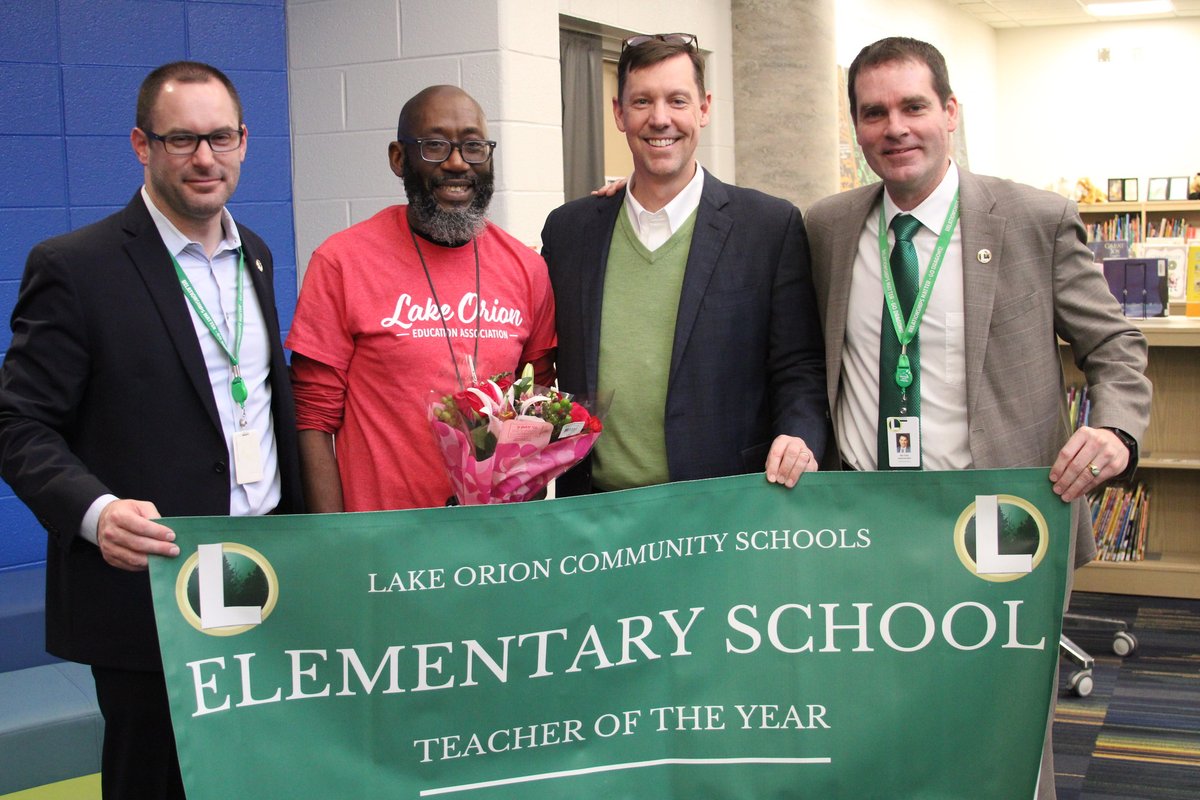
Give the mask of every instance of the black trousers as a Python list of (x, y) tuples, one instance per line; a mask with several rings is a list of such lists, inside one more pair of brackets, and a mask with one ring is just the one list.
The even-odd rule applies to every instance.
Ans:
[(105, 800), (184, 800), (185, 796), (179, 766), (164, 677), (161, 672), (143, 672), (92, 666), (92, 670), (100, 709), (105, 722), (102, 756), (102, 795)]

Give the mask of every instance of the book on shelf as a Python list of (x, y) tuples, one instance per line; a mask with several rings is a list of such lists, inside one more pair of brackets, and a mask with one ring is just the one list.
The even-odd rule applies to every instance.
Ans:
[(1140, 481), (1130, 485), (1110, 485), (1098, 496), (1091, 499), (1093, 529), (1097, 547), (1097, 560), (1111, 562), (1142, 561), (1145, 555), (1151, 492)]
[(1186, 291), (1186, 315), (1190, 317), (1200, 317), (1200, 243), (1191, 243), (1188, 248), (1188, 257)]
[(1128, 553), (1137, 551), (1132, 547), (1133, 535), (1130, 531), (1137, 529), (1130, 523), (1140, 500), (1141, 492), (1140, 482), (1132, 493), (1123, 489), (1119, 491), (1119, 512), (1115, 520), (1108, 551), (1113, 554), (1116, 560), (1128, 560)]
[(1135, 560), (1139, 561), (1144, 560), (1147, 540), (1148, 536), (1148, 528), (1150, 497), (1150, 490), (1143, 486), (1142, 501), (1143, 506), (1139, 518)]
[(1088, 396), (1088, 389), (1086, 385), (1080, 386), (1071, 385), (1067, 390), (1067, 401), (1071, 431), (1077, 430), (1080, 426), (1088, 424), (1090, 413), (1090, 400)]
[(1186, 268), (1188, 253), (1188, 245), (1183, 237), (1155, 237), (1144, 240), (1135, 255), (1145, 258), (1166, 258), (1168, 295), (1170, 301), (1184, 301), (1186, 296)]
[(1128, 243), (1139, 242), (1142, 238), (1142, 227), (1140, 214), (1135, 214), (1126, 213), (1113, 215), (1104, 221), (1085, 224), (1086, 231), (1089, 241), (1124, 241)]
[(1103, 269), (1109, 288), (1120, 304), (1125, 315), (1132, 318), (1164, 317), (1169, 315), (1167, 263), (1166, 258), (1124, 258), (1103, 260)]
[(1089, 241), (1088, 246), (1093, 251), (1094, 261), (1100, 263), (1107, 258), (1128, 258), (1130, 254), (1130, 242), (1122, 239), (1103, 239)]
[[(1150, 499), (1150, 491), (1140, 481), (1132, 484), (1110, 484), (1101, 492), (1093, 493), (1088, 499), (1097, 549), (1097, 561), (1142, 561), (1145, 555)], [(1067, 386), (1066, 395), (1070, 426), (1073, 431), (1089, 423), (1090, 402), (1087, 384)]]
[(1200, 227), (1195, 226), (1186, 216), (1174, 217), (1160, 217), (1157, 221), (1153, 218), (1148, 216), (1146, 224), (1146, 240), (1158, 238), (1167, 239), (1187, 239), (1200, 237)]

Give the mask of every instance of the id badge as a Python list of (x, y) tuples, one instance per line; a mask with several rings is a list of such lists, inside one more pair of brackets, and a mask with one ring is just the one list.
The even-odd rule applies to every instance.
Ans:
[(921, 468), (921, 459), (919, 417), (911, 416), (887, 417), (887, 449), (890, 468)]
[(263, 479), (263, 464), (258, 434), (254, 430), (238, 431), (233, 434), (234, 473), (236, 481), (239, 485), (243, 485), (257, 482)]

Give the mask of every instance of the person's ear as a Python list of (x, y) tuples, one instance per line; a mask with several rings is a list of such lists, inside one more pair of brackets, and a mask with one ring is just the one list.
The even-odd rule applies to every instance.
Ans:
[(392, 170), (395, 175), (403, 180), (407, 156), (404, 145), (398, 141), (394, 141), (389, 144), (388, 151), (389, 163)]

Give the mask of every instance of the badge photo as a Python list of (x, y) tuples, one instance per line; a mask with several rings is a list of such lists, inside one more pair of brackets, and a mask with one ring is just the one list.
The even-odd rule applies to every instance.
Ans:
[(911, 416), (887, 417), (887, 449), (890, 468), (920, 468), (920, 440), (919, 417)]

